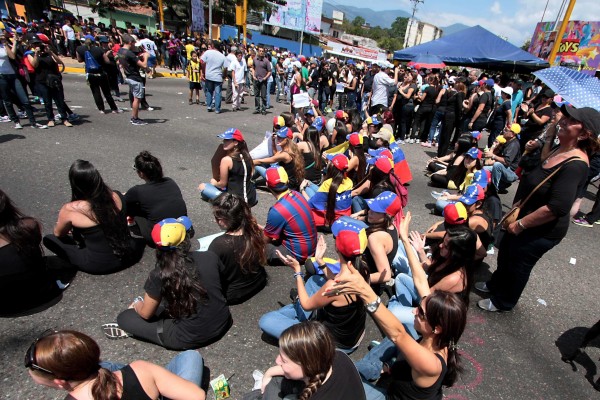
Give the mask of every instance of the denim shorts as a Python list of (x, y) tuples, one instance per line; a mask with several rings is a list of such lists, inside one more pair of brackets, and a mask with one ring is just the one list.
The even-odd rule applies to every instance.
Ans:
[(157, 65), (157, 60), (156, 56), (149, 56), (148, 58), (147, 65), (150, 69), (151, 68)]
[(136, 98), (140, 99), (144, 98), (144, 87), (142, 82), (139, 82), (128, 78), (124, 81), (130, 86), (133, 96)]

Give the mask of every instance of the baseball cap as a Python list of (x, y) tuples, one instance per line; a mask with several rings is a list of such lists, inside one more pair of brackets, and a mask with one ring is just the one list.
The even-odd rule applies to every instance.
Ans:
[(289, 139), (293, 138), (293, 133), (291, 129), (287, 127), (283, 126), (285, 127), (281, 127), (276, 133), (279, 138), (285, 138)]
[(100, 43), (108, 43), (109, 41), (108, 37), (106, 36), (98, 36), (97, 38)]
[(474, 184), (480, 185), (482, 188), (486, 188), (487, 186), (491, 181), (491, 174), (488, 170), (482, 169), (483, 170), (478, 170), (474, 172), (472, 182)]
[(304, 113), (305, 115), (309, 115), (313, 116), (315, 115), (313, 110), (314, 109), (311, 108), (307, 109)]
[(383, 157), (383, 156), (387, 157), (392, 160), (393, 160), (393, 155), (391, 151), (387, 148), (383, 147), (376, 149), (369, 149), (368, 152), (372, 157), (379, 157), (379, 156)]
[(343, 171), (347, 170), (348, 166), (348, 158), (344, 155), (340, 153), (339, 154), (329, 155), (327, 155), (327, 158), (338, 170)]
[(471, 135), (475, 140), (479, 141), (481, 139), (482, 135), (480, 131), (473, 131), (472, 130)]
[(284, 168), (275, 164), (266, 170), (266, 183), (269, 188), (283, 189), (287, 188), (287, 183), (288, 185), (289, 180), (288, 176)]
[(513, 132), (518, 135), (521, 131), (521, 126), (519, 124), (515, 123), (513, 123), (512, 125), (511, 123), (510, 130)]
[(471, 184), (473, 185), (468, 186), (463, 195), (459, 199), (458, 201), (464, 204), (469, 206), (473, 204), (478, 201), (481, 201), (485, 199), (485, 194), (483, 189), (480, 185), (476, 184)]
[(337, 110), (335, 113), (335, 118), (338, 119), (343, 119), (348, 118), (348, 115), (345, 111), (341, 110)]
[(172, 218), (164, 219), (156, 224), (154, 226), (151, 233), (151, 237), (158, 248), (165, 249), (174, 249), (185, 240), (186, 234), (192, 227), (192, 222), (187, 216), (183, 216), (176, 219)]
[(505, 93), (511, 96), (512, 98), (513, 92), (513, 88), (508, 86), (507, 87), (501, 88), (501, 92)]
[(371, 116), (373, 117), (369, 117), (366, 119), (366, 123), (369, 125), (373, 124), (374, 125), (381, 125), (382, 123), (382, 121), (376, 116)]
[(352, 59), (348, 59), (346, 62), (347, 65), (356, 65), (355, 61)]
[(286, 126), (285, 125), (285, 121), (283, 117), (279, 116), (275, 116), (273, 119), (273, 126), (282, 127)]
[(367, 224), (347, 216), (342, 216), (333, 223), (331, 227), (332, 232), (335, 238), (336, 249), (345, 257), (351, 257), (359, 255), (365, 251), (368, 242), (366, 232)]
[(390, 142), (392, 135), (392, 131), (386, 127), (382, 127), (378, 132), (372, 134), (373, 139), (374, 138), (379, 138), (385, 141)]
[(390, 172), (394, 167), (393, 161), (388, 157), (386, 156), (380, 156), (376, 157), (373, 157), (368, 160), (368, 164), (373, 165), (379, 170), (384, 173), (386, 174), (390, 173)]
[(443, 214), (444, 219), (446, 224), (453, 225), (458, 225), (465, 224), (468, 219), (468, 214), (466, 209), (464, 205), (460, 202), (456, 202), (454, 203), (450, 203), (444, 207)]
[(554, 91), (550, 89), (546, 89), (540, 94), (544, 97), (549, 98), (554, 98), (555, 94), (555, 92)]
[(494, 80), (490, 78), (485, 81), (485, 84), (490, 87), (493, 87), (495, 85), (495, 81)]
[(319, 131), (321, 131), (326, 124), (325, 119), (321, 116), (317, 117), (316, 117), (312, 125), (314, 127)]
[(588, 107), (580, 108), (568, 107), (564, 104), (561, 108), (561, 112), (565, 115), (569, 116), (582, 123), (583, 127), (589, 130), (596, 136), (600, 133), (600, 113), (596, 110), (592, 108)]
[(348, 141), (351, 146), (359, 146), (363, 144), (363, 135), (355, 132), (346, 136), (346, 140)]
[(394, 217), (402, 208), (402, 204), (401, 200), (396, 193), (389, 191), (384, 191), (376, 197), (372, 199), (367, 200), (367, 203), (370, 210), (380, 213), (385, 213), (392, 217)]
[(470, 148), (465, 154), (465, 155), (470, 157), (474, 159), (481, 159), (482, 155), (482, 153), (478, 148), (474, 147)]
[(217, 137), (228, 140), (235, 140), (239, 142), (245, 141), (244, 140), (244, 138), (242, 134), (238, 129), (234, 128), (231, 128), (219, 135), (217, 135)]

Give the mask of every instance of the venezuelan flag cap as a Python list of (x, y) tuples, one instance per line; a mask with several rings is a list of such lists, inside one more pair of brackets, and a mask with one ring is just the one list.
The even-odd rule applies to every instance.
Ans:
[(192, 222), (187, 216), (183, 216), (176, 219), (172, 218), (167, 218), (154, 225), (151, 235), (153, 240), (158, 248), (167, 250), (175, 248), (184, 241), (186, 234), (192, 227)]
[(342, 216), (332, 224), (331, 228), (335, 239), (337, 249), (344, 257), (353, 257), (362, 254), (365, 250), (367, 246), (367, 236), (366, 231), (367, 225), (363, 222), (347, 216)]
[(235, 128), (231, 128), (219, 135), (216, 136), (223, 139), (231, 140), (235, 140), (239, 142), (245, 141), (244, 140), (244, 138), (240, 130), (239, 130)]
[(348, 141), (350, 145), (354, 147), (361, 146), (363, 143), (363, 137), (360, 133), (355, 132), (346, 136), (346, 140)]
[(332, 155), (327, 155), (327, 159), (339, 170), (342, 171), (346, 171), (348, 168), (348, 158), (343, 154), (340, 153)]
[(266, 171), (266, 182), (268, 187), (276, 189), (283, 189), (287, 187), (289, 180), (288, 175), (283, 167), (276, 165), (269, 167)]
[(464, 205), (459, 202), (451, 203), (446, 206), (443, 211), (443, 216), (446, 223), (450, 225), (461, 225), (466, 223), (468, 218), (468, 214), (466, 209)]
[(394, 164), (392, 160), (387, 156), (376, 156), (378, 157), (373, 157), (368, 160), (368, 164), (373, 165), (379, 170), (385, 174), (389, 174), (392, 169), (394, 168)]
[(376, 197), (372, 199), (367, 200), (368, 208), (374, 212), (383, 213), (393, 217), (402, 209), (402, 205), (401, 200), (394, 192), (386, 191), (381, 193)]

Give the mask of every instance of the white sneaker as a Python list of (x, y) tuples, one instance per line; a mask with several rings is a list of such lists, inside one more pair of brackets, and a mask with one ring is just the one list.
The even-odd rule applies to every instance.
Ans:
[(15, 122), (14, 129), (23, 129), (22, 125), (18, 122), (16, 124)]
[(32, 125), (31, 124), (31, 128), (36, 129), (47, 129), (48, 127), (47, 125), (43, 125), (38, 123), (36, 123)]
[(478, 302), (478, 306), (483, 310), (490, 312), (500, 312), (501, 310), (494, 306), (494, 305), (491, 300), (492, 299), (483, 299)]
[(3, 116), (1, 117), (0, 118), (0, 123), (9, 122), (11, 122), (10, 118), (7, 116)]

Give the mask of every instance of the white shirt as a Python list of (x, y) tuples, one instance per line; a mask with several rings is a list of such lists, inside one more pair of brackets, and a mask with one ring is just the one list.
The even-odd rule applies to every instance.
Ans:
[(153, 57), (156, 57), (157, 46), (156, 45), (153, 41), (147, 38), (145, 38), (141, 40), (140, 39), (139, 44), (136, 45), (139, 47), (143, 47), (148, 54)]
[(216, 82), (223, 82), (222, 70), (225, 66), (226, 60), (225, 56), (220, 52), (214, 49), (210, 49), (205, 51), (200, 58), (205, 64), (205, 79)]
[(226, 59), (225, 68), (229, 69), (230, 64), (236, 62), (237, 62), (237, 58), (235, 54), (233, 53), (229, 53), (226, 57)]
[(371, 99), (371, 106), (379, 105), (388, 106), (388, 86), (395, 86), (394, 79), (391, 78), (385, 73), (381, 71), (375, 75), (373, 82), (372, 94)]
[(15, 72), (9, 60), (9, 58), (6, 50), (6, 46), (0, 44), (0, 74), (9, 75), (15, 74)]
[(242, 56), (242, 60), (238, 62), (237, 57), (236, 57), (235, 61), (232, 61), (229, 65), (228, 69), (229, 71), (233, 71), (235, 76), (235, 83), (240, 84), (245, 83), (245, 74), (247, 70), (247, 66), (246, 62)]
[(71, 26), (65, 24), (62, 28), (65, 33), (67, 41), (68, 40), (75, 40), (75, 32)]

